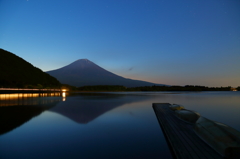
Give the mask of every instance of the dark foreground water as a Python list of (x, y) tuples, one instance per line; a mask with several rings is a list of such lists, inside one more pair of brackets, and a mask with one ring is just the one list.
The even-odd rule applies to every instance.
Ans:
[(72, 158), (152, 158), (171, 158), (171, 154), (155, 115), (152, 107), (152, 103), (175, 103), (183, 105), (186, 108), (198, 112), (203, 116), (208, 118), (228, 125), (240, 131), (240, 92), (204, 92), (200, 93), (192, 92), (164, 92), (157, 92), (139, 93), (134, 92), (130, 93), (104, 93), (70, 94), (66, 96), (61, 94), (0, 94), (0, 159), (22, 158), (25, 159)]

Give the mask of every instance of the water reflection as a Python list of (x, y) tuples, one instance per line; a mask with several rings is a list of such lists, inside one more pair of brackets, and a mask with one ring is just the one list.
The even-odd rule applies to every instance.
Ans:
[(66, 101), (66, 92), (62, 92), (62, 101)]
[(61, 96), (61, 93), (15, 93), (13, 94), (0, 94), (0, 107), (2, 106), (6, 106), (23, 105), (30, 105), (45, 104), (46, 101), (44, 100), (40, 100), (40, 102), (38, 97), (57, 97)]
[(152, 98), (149, 96), (142, 96), (140, 99), (139, 97), (119, 94), (114, 94), (94, 93), (88, 93), (84, 94), (75, 94), (70, 96), (78, 96), (75, 98), (70, 99), (72, 100), (67, 100), (65, 101), (65, 94), (63, 96), (63, 101), (66, 102), (59, 103), (56, 107), (50, 108), (52, 109), (48, 110), (62, 115), (78, 123), (82, 124), (86, 124), (90, 122), (109, 111), (118, 107), (128, 104), (146, 100)]
[[(28, 159), (32, 158), (36, 159), (57, 158), (149, 158), (172, 158), (167, 145), (165, 139), (152, 108), (152, 103), (173, 103), (182, 104), (185, 108), (198, 112), (203, 116), (226, 124), (240, 131), (239, 123), (240, 101), (240, 93), (224, 92), (213, 93), (209, 92), (199, 93), (178, 93), (174, 92), (166, 93), (147, 92), (107, 93), (89, 93), (73, 94), (66, 92), (65, 102), (54, 103), (50, 106), (44, 105), (43, 101), (49, 101), (57, 99), (60, 101), (64, 100), (63, 93), (56, 97), (28, 97), (21, 102), (30, 103), (32, 99), (37, 101), (41, 104), (36, 105), (4, 106), (0, 107), (0, 120), (3, 115), (6, 123), (0, 122), (1, 125), (8, 123), (14, 127), (20, 126), (15, 130), (0, 136), (0, 158), (9, 159), (21, 158)], [(8, 111), (3, 112), (1, 108), (8, 108)], [(22, 120), (22, 123), (16, 124), (18, 121)], [(25, 115), (29, 119), (23, 119)], [(28, 120), (31, 121), (21, 125)], [(4, 132), (11, 131), (10, 127), (9, 129)], [(35, 115), (34, 120), (30, 120)], [(32, 112), (27, 114), (25, 111)], [(21, 115), (20, 119), (16, 116)], [(12, 102), (10, 100), (5, 102)], [(21, 98), (15, 100), (21, 100)]]
[[(1, 135), (10, 131), (32, 119), (34, 117), (39, 115), (44, 111), (49, 109), (55, 106), (62, 99), (58, 96), (62, 95), (59, 93), (34, 93), (28, 94), (21, 93), (17, 94), (0, 94), (0, 124), (1, 128), (0, 131), (0, 135)], [(59, 98), (44, 98), (46, 97), (57, 97)]]

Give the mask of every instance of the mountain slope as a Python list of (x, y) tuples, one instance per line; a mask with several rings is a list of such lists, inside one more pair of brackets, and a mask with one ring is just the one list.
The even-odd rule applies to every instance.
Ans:
[(0, 87), (25, 87), (30, 85), (34, 86), (41, 85), (44, 87), (58, 87), (60, 84), (58, 80), (48, 74), (44, 72), (38, 68), (34, 67), (34, 66), (23, 59), (19, 57), (12, 53), (2, 49), (0, 49)]
[(80, 59), (64, 67), (55, 70), (49, 71), (47, 73), (56, 78), (62, 83), (71, 85), (79, 87), (81, 86), (92, 85), (122, 85), (128, 87), (149, 86), (154, 85), (154, 83), (147, 82), (143, 81), (128, 79), (125, 78), (117, 75), (106, 70), (95, 64), (89, 60), (85, 59)]

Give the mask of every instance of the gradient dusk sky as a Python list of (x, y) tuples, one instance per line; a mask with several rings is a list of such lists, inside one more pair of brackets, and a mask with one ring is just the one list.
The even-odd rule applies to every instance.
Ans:
[(235, 87), (240, 85), (240, 0), (0, 0), (0, 48), (10, 51), (26, 60), (44, 71), (47, 71), (59, 68), (69, 64), (79, 59), (86, 58), (109, 71), (127, 78), (143, 80), (162, 84), (177, 85), (231, 86)]

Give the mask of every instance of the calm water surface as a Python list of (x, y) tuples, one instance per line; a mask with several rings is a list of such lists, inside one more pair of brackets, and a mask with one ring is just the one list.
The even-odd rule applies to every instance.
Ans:
[(194, 92), (152, 92), (142, 93), (133, 92), (129, 93), (79, 93), (69, 94), (65, 97), (60, 94), (0, 94), (0, 122), (1, 126), (0, 133), (0, 159), (22, 158), (26, 159), (49, 158), (145, 158), (171, 158), (171, 154), (155, 115), (152, 107), (152, 103), (175, 103), (183, 105), (187, 109), (193, 110), (208, 118), (228, 125), (240, 131), (240, 92), (202, 92), (198, 93)]

